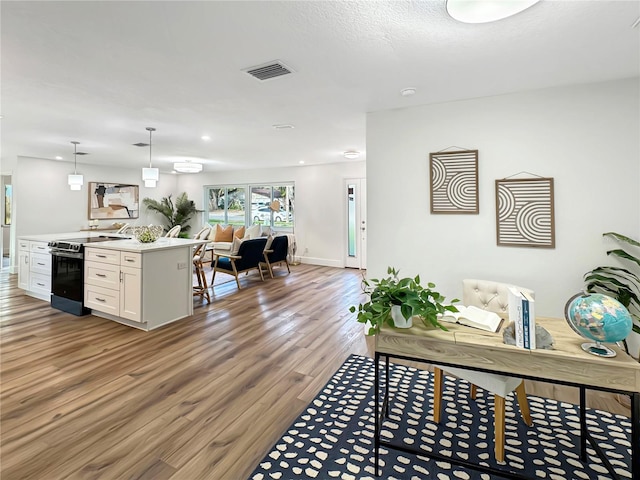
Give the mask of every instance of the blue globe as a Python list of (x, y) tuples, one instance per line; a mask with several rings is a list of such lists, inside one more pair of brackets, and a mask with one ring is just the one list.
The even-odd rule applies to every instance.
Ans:
[(631, 316), (626, 308), (617, 300), (609, 296), (595, 293), (596, 294), (580, 294), (573, 297), (568, 301), (564, 311), (566, 319), (575, 332), (586, 338), (597, 342), (612, 343), (623, 340), (630, 334), (633, 325)]

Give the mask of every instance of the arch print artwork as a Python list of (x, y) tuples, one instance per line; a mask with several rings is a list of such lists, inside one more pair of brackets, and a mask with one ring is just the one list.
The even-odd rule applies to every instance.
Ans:
[(479, 214), (478, 187), (478, 150), (464, 150), (458, 151), (430, 153), (430, 179), (431, 187), (430, 198), (432, 214)]
[(540, 178), (530, 179), (500, 179), (495, 181), (497, 245), (502, 246), (513, 246), (551, 248), (555, 248), (554, 202), (553, 191), (553, 178)]

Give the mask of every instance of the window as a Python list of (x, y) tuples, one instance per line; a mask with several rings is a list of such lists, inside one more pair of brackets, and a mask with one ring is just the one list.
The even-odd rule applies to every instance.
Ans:
[[(211, 224), (218, 224), (248, 225), (256, 223), (286, 231), (292, 230), (294, 226), (294, 183), (282, 183), (275, 185), (220, 186), (205, 186), (205, 194), (208, 202), (207, 221)], [(247, 193), (249, 193), (250, 205), (246, 206)]]

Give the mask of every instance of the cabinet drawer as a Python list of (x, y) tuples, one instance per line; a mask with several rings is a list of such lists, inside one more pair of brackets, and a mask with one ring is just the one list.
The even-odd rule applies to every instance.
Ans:
[(18, 249), (21, 250), (29, 250), (30, 246), (29, 241), (27, 240), (18, 240)]
[(105, 263), (85, 261), (84, 278), (85, 283), (88, 284), (118, 290), (120, 281), (120, 270), (119, 266)]
[(29, 290), (34, 291), (40, 291), (43, 293), (51, 293), (51, 276), (38, 273), (31, 273), (30, 278)]
[(39, 242), (31, 241), (30, 244), (30, 250), (32, 253), (36, 253), (49, 254), (50, 250), (50, 248), (46, 242)]
[(114, 315), (119, 315), (119, 291), (113, 290), (98, 286), (85, 284), (85, 305), (87, 308)]
[(30, 271), (47, 275), (51, 276), (51, 255), (47, 254), (39, 253), (31, 253), (30, 258)]
[(120, 263), (123, 266), (127, 266), (137, 268), (141, 268), (141, 261), (142, 255), (139, 253), (121, 252)]
[(120, 256), (121, 252), (112, 250), (93, 248), (85, 248), (85, 261), (93, 261), (111, 264), (116, 265), (120, 265)]

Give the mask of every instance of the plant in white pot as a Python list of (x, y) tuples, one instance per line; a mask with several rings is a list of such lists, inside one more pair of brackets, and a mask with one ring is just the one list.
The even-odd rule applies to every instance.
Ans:
[(357, 313), (357, 321), (369, 325), (368, 335), (375, 335), (384, 324), (401, 328), (411, 328), (413, 316), (419, 316), (425, 325), (438, 327), (446, 331), (446, 328), (439, 323), (437, 315), (448, 311), (457, 312), (456, 307), (452, 304), (459, 301), (455, 299), (448, 305), (443, 304), (445, 297), (434, 290), (435, 284), (429, 282), (425, 288), (421, 285), (419, 276), (414, 277), (398, 278), (399, 271), (392, 267), (388, 267), (387, 272), (388, 276), (381, 279), (362, 280), (362, 291), (369, 296), (369, 301), (350, 307), (350, 312)]
[(604, 294), (615, 298), (627, 308), (634, 322), (632, 331), (625, 341), (625, 347), (630, 355), (639, 360), (640, 355), (640, 242), (615, 232), (607, 232), (602, 235), (611, 238), (626, 246), (627, 250), (621, 249), (615, 249), (607, 251), (607, 255), (620, 259), (627, 268), (608, 266), (599, 266), (588, 272), (584, 276), (586, 292)]

